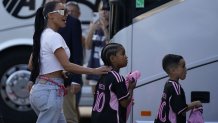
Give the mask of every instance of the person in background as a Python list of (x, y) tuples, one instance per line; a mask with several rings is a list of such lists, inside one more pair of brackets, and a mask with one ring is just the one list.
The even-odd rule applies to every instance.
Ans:
[(70, 2), (67, 2), (66, 6), (68, 11), (68, 14), (78, 19), (79, 19), (80, 15), (81, 15), (80, 8), (77, 2), (72, 1), (68, 1)]
[[(80, 18), (81, 14), (80, 8), (77, 2), (72, 1), (68, 1), (70, 2), (67, 2), (66, 6), (68, 11), (68, 14), (78, 19)], [(82, 36), (82, 41), (81, 39), (82, 43), (82, 46), (85, 47), (85, 38), (86, 37)]]
[(35, 29), (33, 37), (33, 50), (31, 55), (29, 61), (28, 67), (31, 71), (29, 86), (31, 88), (29, 97), (31, 106), (37, 115), (37, 123), (67, 123), (63, 113), (63, 97), (66, 93), (65, 88), (63, 82), (63, 71), (65, 70), (73, 73), (82, 74), (104, 74), (110, 72), (110, 68), (105, 66), (98, 68), (92, 69), (94, 68), (89, 68), (78, 65), (70, 62), (69, 59), (70, 55), (70, 51), (63, 38), (57, 31), (61, 28), (66, 27), (67, 13), (64, 6), (61, 2), (53, 1), (54, 2), (49, 2), (43, 7), (41, 7), (37, 10), (34, 25)]
[(163, 58), (162, 62), (162, 66), (165, 72), (168, 74), (169, 78), (165, 84), (163, 93), (160, 106), (158, 112), (158, 114), (155, 120), (155, 123), (186, 123), (186, 112), (195, 107), (199, 107), (202, 106), (201, 102), (199, 101), (195, 101), (190, 104), (186, 104), (186, 100), (185, 93), (180, 83), (179, 82), (180, 79), (183, 80), (186, 78), (186, 66), (185, 61), (182, 56), (173, 54), (168, 54)]
[[(68, 9), (73, 5), (79, 6), (73, 2), (69, 2), (66, 4), (66, 8), (68, 11), (68, 16), (67, 20), (66, 27), (59, 30), (59, 33), (62, 35), (66, 42), (71, 52), (71, 54), (70, 61), (77, 64), (82, 65), (83, 65), (83, 48), (81, 40), (82, 40), (82, 33), (81, 24), (80, 20), (76, 17), (72, 15), (72, 11)], [(81, 89), (79, 89), (76, 93), (69, 92), (64, 98), (64, 113), (68, 123), (78, 123), (80, 118), (79, 107), (79, 101), (81, 97)], [(82, 77), (82, 75), (80, 74), (76, 74), (68, 73), (69, 77), (67, 80), (69, 81), (67, 86), (70, 87), (70, 82), (80, 83), (82, 89), (83, 84)]]
[(132, 77), (129, 82), (127, 87), (123, 76), (119, 74), (120, 69), (127, 66), (128, 61), (127, 56), (126, 56), (124, 47), (120, 44), (116, 43), (108, 43), (103, 49), (101, 55), (101, 57), (104, 63), (104, 65), (107, 65), (112, 66), (112, 71), (111, 71), (107, 74), (101, 76), (96, 86), (96, 88), (94, 96), (94, 102), (92, 110), (91, 122), (94, 123), (126, 123), (127, 119), (127, 108), (131, 101), (132, 101), (133, 91), (136, 85), (136, 80)]
[[(103, 63), (101, 59), (100, 60), (101, 52), (102, 48), (109, 42), (109, 33), (108, 29), (109, 23), (109, 13), (110, 7), (109, 9), (109, 4), (103, 4), (101, 8), (100, 6), (99, 13), (99, 17), (97, 20), (90, 23), (90, 29), (87, 37), (85, 42), (86, 44), (86, 48), (91, 50), (90, 59), (89, 57), (88, 65), (86, 66), (93, 68), (98, 67), (103, 65)], [(94, 94), (95, 87), (99, 78), (99, 76), (95, 75), (87, 75), (86, 79), (90, 82), (89, 83), (92, 87), (92, 91)]]

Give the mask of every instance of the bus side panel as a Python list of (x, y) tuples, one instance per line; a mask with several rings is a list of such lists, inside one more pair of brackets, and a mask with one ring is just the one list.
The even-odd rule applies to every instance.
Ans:
[(218, 23), (218, 13), (217, 15), (218, 7), (218, 2), (215, 0), (211, 0), (210, 2), (203, 0), (187, 0), (183, 2), (153, 15), (140, 21), (133, 24), (133, 34), (132, 65), (132, 69), (139, 69), (143, 73), (141, 78), (144, 79), (155, 76), (163, 72), (161, 63), (162, 59), (165, 55), (169, 53), (173, 53), (182, 55), (185, 59), (188, 65), (193, 63), (204, 59), (213, 57), (218, 55)]
[(127, 27), (122, 30), (116, 35), (114, 36), (116, 37), (112, 37), (114, 38), (110, 40), (113, 42), (122, 44), (126, 51), (126, 54), (128, 58), (128, 63), (127, 67), (121, 69), (120, 73), (122, 74), (120, 75), (125, 75), (130, 72), (131, 72), (131, 63), (132, 65), (131, 60), (132, 62), (131, 58), (133, 46), (132, 45), (132, 26), (129, 26)]
[[(218, 2), (215, 0), (208, 1), (202, 0), (186, 0), (181, 3), (153, 15), (133, 24), (132, 55), (131, 60), (132, 58), (131, 70), (137, 70), (141, 71), (142, 75), (137, 85), (140, 85), (159, 78), (166, 75), (162, 68), (162, 59), (166, 54), (170, 53), (182, 55), (186, 61), (187, 67), (190, 68), (208, 62), (208, 59), (217, 59), (218, 53), (218, 17), (217, 10)], [(204, 115), (206, 121), (214, 121), (218, 122), (218, 119), (214, 115), (218, 113), (217, 110), (212, 111), (214, 107), (218, 104), (214, 96), (217, 92), (214, 86), (216, 86), (215, 80), (218, 80), (217, 76), (210, 73), (217, 73), (217, 63), (204, 67), (197, 68), (187, 72), (187, 78), (182, 84), (186, 92), (187, 102), (190, 102), (190, 91), (211, 91), (211, 102), (207, 104), (204, 104), (205, 111)], [(166, 78), (153, 83), (135, 89), (135, 101), (133, 113), (133, 122), (140, 120), (149, 120), (153, 121), (157, 113), (163, 88)], [(140, 110), (152, 110), (152, 117), (140, 117)]]

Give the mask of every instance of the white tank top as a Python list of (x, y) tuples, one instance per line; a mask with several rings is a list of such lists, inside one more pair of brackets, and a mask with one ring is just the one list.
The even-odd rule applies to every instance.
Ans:
[(70, 54), (70, 52), (68, 47), (65, 42), (65, 41), (62, 36), (58, 33), (49, 28), (47, 28), (42, 32), (41, 39), (40, 58), (40, 75), (46, 74), (61, 70), (65, 70), (59, 62), (54, 53), (58, 48), (62, 47), (65, 51), (69, 60)]

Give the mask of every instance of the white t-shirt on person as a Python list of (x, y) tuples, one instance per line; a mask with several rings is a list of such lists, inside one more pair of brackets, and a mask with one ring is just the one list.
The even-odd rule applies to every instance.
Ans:
[(65, 70), (64, 69), (56, 57), (54, 53), (57, 49), (62, 47), (65, 51), (69, 59), (70, 55), (70, 52), (68, 47), (65, 42), (65, 41), (62, 36), (58, 33), (49, 28), (46, 28), (42, 33), (40, 43), (41, 43), (40, 54), (40, 75), (46, 74), (57, 71), (61, 70)]

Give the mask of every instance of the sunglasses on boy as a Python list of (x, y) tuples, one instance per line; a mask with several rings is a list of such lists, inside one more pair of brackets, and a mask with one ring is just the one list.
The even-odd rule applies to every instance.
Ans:
[(58, 13), (63, 16), (67, 15), (67, 10), (65, 9), (61, 9), (63, 10), (55, 10), (51, 12), (48, 13)]

